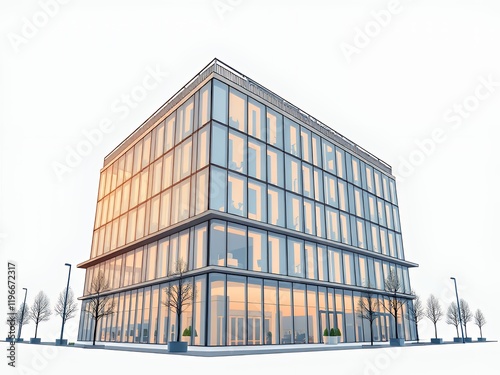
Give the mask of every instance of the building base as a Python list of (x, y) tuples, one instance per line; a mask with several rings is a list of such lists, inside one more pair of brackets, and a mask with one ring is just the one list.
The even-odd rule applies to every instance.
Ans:
[(395, 338), (391, 338), (390, 341), (390, 346), (405, 346), (405, 340), (402, 338), (395, 339), (397, 338)]
[(174, 353), (178, 353), (187, 352), (188, 348), (187, 342), (182, 342), (170, 341), (172, 342), (168, 342), (168, 352)]

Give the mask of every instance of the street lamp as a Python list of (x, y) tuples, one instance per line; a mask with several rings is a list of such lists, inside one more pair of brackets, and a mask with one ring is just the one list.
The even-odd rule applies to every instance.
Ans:
[(21, 315), (21, 319), (20, 319), (19, 324), (18, 341), (19, 341), (21, 335), (22, 327), (24, 319), (24, 313), (26, 305), (27, 288), (21, 288), (26, 291), (25, 292), (23, 307)]
[(456, 296), (457, 302), (457, 306), (459, 317), (460, 324), (462, 337), (462, 343), (465, 343), (463, 328), (462, 323), (461, 312), (459, 299), (458, 295), (456, 279), (453, 277), (449, 277), (454, 281)]
[(69, 286), (71, 271), (71, 264), (67, 263), (65, 263), (65, 266), (69, 266), (69, 271), (68, 276), (67, 285), (65, 293), (64, 305), (63, 309), (62, 322), (61, 333), (59, 343), (59, 345), (63, 345), (63, 336), (64, 326), (66, 318), (67, 296), (68, 297)]

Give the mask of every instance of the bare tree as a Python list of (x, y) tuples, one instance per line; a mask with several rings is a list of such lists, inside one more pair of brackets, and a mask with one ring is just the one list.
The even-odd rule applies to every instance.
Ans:
[(482, 327), (486, 324), (486, 320), (481, 310), (479, 309), (478, 309), (475, 314), (474, 317), (475, 324), (479, 327), (480, 331), (480, 335), (482, 339), (483, 336), (482, 335)]
[(44, 321), (48, 321), (51, 315), (50, 302), (48, 296), (41, 290), (36, 296), (33, 304), (30, 309), (29, 314), (30, 319), (34, 322), (36, 326), (35, 331), (35, 338), (37, 338), (37, 334), (38, 324)]
[(378, 301), (377, 296), (371, 293), (364, 293), (358, 302), (357, 310), (357, 314), (359, 317), (368, 321), (370, 325), (370, 338), (371, 346), (373, 346), (373, 323), (379, 315), (378, 308)]
[(413, 303), (408, 305), (408, 318), (409, 320), (414, 322), (415, 324), (416, 330), (416, 334), (417, 342), (419, 342), (418, 323), (424, 318), (425, 314), (424, 307), (419, 295), (418, 295), (413, 291), (412, 290), (411, 294), (415, 297), (413, 301)]
[(161, 302), (176, 314), (177, 319), (176, 336), (176, 341), (180, 341), (181, 337), (180, 333), (181, 323), (181, 314), (186, 311), (194, 296), (194, 290), (192, 285), (189, 281), (185, 279), (184, 274), (187, 270), (187, 264), (181, 259), (176, 263), (173, 271), (169, 273), (169, 277), (175, 278), (166, 289), (166, 301)]
[[(30, 310), (28, 305), (22, 302), (19, 308), (16, 313), (16, 324), (20, 325), (24, 325), (28, 324), (30, 320), (29, 311)], [(24, 308), (24, 313), (23, 311)]]
[(467, 323), (471, 321), (474, 317), (468, 303), (464, 299), (460, 299), (460, 310), (463, 326), (464, 324), (465, 333), (465, 337), (468, 337), (467, 330)]
[(109, 281), (104, 277), (104, 272), (100, 271), (97, 275), (94, 276), (91, 282), (90, 288), (88, 292), (91, 296), (86, 306), (86, 310), (92, 317), (94, 321), (93, 345), (95, 345), (98, 323), (103, 317), (114, 313), (115, 305), (114, 300), (111, 295), (107, 294), (102, 295), (108, 291), (109, 291), (110, 287)]
[[(78, 306), (75, 300), (73, 291), (72, 291), (71, 286), (68, 290), (68, 294), (66, 304), (66, 313), (64, 319), (65, 324), (69, 319), (74, 317), (77, 311)], [(64, 307), (66, 288), (59, 294), (56, 305), (54, 309), (57, 315), (63, 318), (64, 311)]]
[(460, 319), (459, 310), (456, 303), (452, 302), (448, 308), (447, 310), (446, 319), (446, 323), (455, 326), (457, 335), (456, 337), (460, 337), (458, 329), (458, 327), (460, 324)]
[(407, 299), (401, 297), (397, 294), (404, 292), (404, 286), (402, 282), (398, 277), (396, 273), (391, 270), (388, 276), (385, 280), (385, 291), (390, 293), (389, 301), (388, 305), (382, 304), (383, 308), (392, 315), (395, 321), (396, 340), (399, 338), (398, 321), (398, 317), (402, 311), (403, 307), (407, 302)]
[(426, 317), (432, 321), (434, 325), (435, 331), (435, 338), (437, 338), (437, 322), (441, 319), (443, 315), (440, 304), (438, 300), (435, 296), (431, 294), (427, 301), (427, 304), (425, 313)]

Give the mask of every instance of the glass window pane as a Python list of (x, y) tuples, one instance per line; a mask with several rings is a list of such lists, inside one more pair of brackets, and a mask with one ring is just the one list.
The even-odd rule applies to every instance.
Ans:
[(210, 129), (208, 126), (200, 130), (198, 134), (198, 142), (197, 169), (200, 169), (207, 165), (209, 161), (209, 154), (210, 146), (209, 142), (210, 138)]
[(247, 179), (238, 175), (233, 173), (228, 173), (228, 213), (230, 213), (246, 217), (247, 216), (246, 193)]
[(318, 276), (319, 280), (326, 281), (328, 280), (328, 264), (327, 249), (326, 247), (321, 245), (317, 245), (318, 267)]
[(341, 236), (342, 242), (347, 244), (351, 244), (350, 234), (349, 217), (347, 214), (341, 213), (340, 216)]
[(283, 153), (276, 149), (268, 147), (267, 152), (267, 178), (269, 183), (283, 187), (284, 185), (284, 176), (283, 169), (284, 171), (283, 157)]
[(212, 114), (214, 119), (222, 123), (227, 124), (228, 120), (228, 86), (220, 81), (213, 79), (213, 107)]
[(302, 169), (303, 191), (303, 195), (310, 198), (314, 198), (313, 185), (313, 178), (312, 167), (304, 163), (302, 165)]
[(285, 199), (283, 190), (277, 188), (269, 187), (268, 190), (268, 223), (285, 227), (285, 205), (284, 201)]
[(317, 254), (316, 245), (313, 243), (307, 243), (306, 241), (305, 246), (305, 250), (306, 272), (306, 278), (317, 280), (318, 279), (317, 266)]
[(200, 105), (199, 114), (199, 125), (200, 127), (208, 122), (210, 118), (210, 105), (211, 101), (210, 99), (211, 91), (210, 82), (204, 85), (200, 90), (199, 99), (199, 107)]
[(208, 329), (208, 345), (226, 345), (226, 329), (225, 331), (226, 314), (225, 309), (227, 304), (227, 300), (225, 290), (225, 275), (212, 273), (214, 274), (209, 274), (209, 304)]
[(177, 110), (177, 119), (176, 126), (177, 130), (176, 143), (181, 141), (191, 134), (193, 130), (194, 110), (194, 94)]
[(175, 141), (175, 126), (176, 118), (175, 113), (173, 113), (167, 118), (165, 122), (164, 147), (164, 152), (166, 152), (171, 149), (174, 145)]
[(233, 127), (243, 132), (246, 132), (246, 96), (238, 91), (230, 87), (229, 98), (229, 126)]
[(338, 208), (337, 189), (337, 179), (333, 176), (327, 173), (324, 173), (324, 183), (325, 199), (325, 203), (331, 206)]
[(287, 192), (286, 194), (287, 204), (286, 202), (287, 220), (287, 228), (292, 229), (298, 231), (303, 231), (303, 199), (299, 196)]
[(321, 145), (321, 141), (320, 137), (316, 134), (312, 133), (312, 148), (313, 164), (318, 167), (322, 168), (322, 158)]
[(144, 137), (143, 146), (142, 160), (141, 169), (149, 165), (150, 160), (151, 144), (151, 132)]
[(336, 160), (337, 176), (345, 179), (346, 178), (345, 171), (345, 152), (341, 149), (337, 147), (335, 149)]
[(332, 143), (329, 142), (323, 139), (322, 143), (323, 147), (323, 165), (325, 170), (333, 174), (335, 174), (335, 168), (336, 170), (335, 161), (335, 148)]
[(315, 206), (316, 218), (316, 235), (319, 237), (326, 237), (325, 225), (326, 225), (325, 221), (324, 206), (320, 204), (316, 204)]
[(248, 266), (249, 270), (267, 272), (267, 236), (266, 232), (257, 229), (249, 228), (248, 231), (248, 260), (249, 264)]
[(213, 220), (210, 227), (210, 246), (209, 251), (210, 261), (210, 265), (214, 265), (225, 266), (226, 250), (226, 222)]
[(227, 229), (227, 243), (227, 266), (230, 267), (245, 269), (247, 268), (246, 229), (246, 227), (240, 225), (232, 224), (228, 224)]
[(343, 276), (342, 271), (343, 267), (342, 264), (341, 251), (332, 248), (328, 248), (329, 257), (328, 261), (329, 267), (329, 281), (339, 283), (343, 283)]
[(265, 144), (249, 138), (248, 141), (248, 175), (255, 178), (265, 181), (266, 179), (266, 149)]
[(244, 174), (246, 174), (246, 151), (247, 147), (246, 142), (247, 137), (231, 130), (229, 133), (229, 147), (228, 168)]
[(160, 213), (160, 221), (159, 225), (160, 229), (162, 229), (169, 226), (170, 225), (171, 199), (171, 188), (161, 194)]
[(304, 277), (304, 245), (303, 241), (289, 237), (288, 240), (288, 276)]
[(340, 235), (339, 226), (339, 212), (336, 210), (329, 207), (326, 207), (326, 214), (327, 234), (327, 238), (334, 241), (340, 242), (340, 240), (339, 233)]
[(140, 171), (142, 163), (142, 147), (143, 143), (141, 139), (134, 147), (134, 155), (133, 170), (133, 174), (135, 174), (139, 171)]
[(273, 273), (278, 274), (286, 275), (286, 267), (287, 263), (286, 254), (286, 240), (285, 236), (269, 233), (268, 239), (269, 261), (269, 272)]
[(300, 158), (300, 129), (298, 124), (285, 117), (284, 122), (284, 135), (285, 139), (284, 146), (285, 151)]
[(302, 160), (303, 160), (309, 163), (312, 163), (312, 159), (311, 138), (311, 132), (303, 127), (301, 129), (301, 138)]
[(208, 178), (209, 174), (208, 172), (208, 168), (207, 168), (200, 172), (196, 176), (196, 181), (195, 196), (196, 208), (195, 215), (200, 214), (208, 209)]
[(304, 229), (305, 233), (314, 235), (316, 234), (316, 230), (314, 202), (306, 199), (304, 199)]
[(211, 155), (211, 163), (217, 164), (221, 166), (226, 167), (227, 132), (227, 128), (221, 125), (217, 124), (212, 124), (212, 132)]
[(318, 201), (323, 202), (323, 173), (320, 169), (314, 168), (314, 199)]
[(339, 204), (339, 208), (344, 211), (348, 211), (347, 201), (348, 203), (347, 194), (347, 183), (341, 180), (338, 180), (338, 188)]
[(251, 98), (248, 98), (248, 134), (264, 141), (266, 140), (266, 131), (265, 110), (265, 106)]
[(281, 149), (283, 148), (283, 119), (282, 115), (274, 111), (267, 107), (267, 142), (271, 145), (277, 147)]
[(299, 160), (288, 155), (286, 155), (285, 160), (286, 161), (285, 165), (286, 185), (286, 189), (292, 191), (296, 193), (302, 193), (301, 174), (301, 164)]
[(344, 272), (344, 283), (350, 285), (355, 285), (354, 263), (353, 254), (345, 251), (343, 252)]
[(267, 202), (266, 185), (262, 183), (248, 179), (248, 218), (264, 222), (267, 222)]
[(209, 194), (210, 209), (225, 212), (226, 210), (226, 202), (227, 172), (224, 170), (215, 167), (211, 167), (210, 170), (210, 196)]

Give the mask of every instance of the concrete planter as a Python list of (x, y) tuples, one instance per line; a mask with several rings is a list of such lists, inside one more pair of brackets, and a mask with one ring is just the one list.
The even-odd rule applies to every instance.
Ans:
[(329, 336), (323, 336), (323, 342), (325, 345), (329, 344)]
[(466, 343), (472, 343), (472, 338), (468, 337), (466, 337), (465, 340)]
[(462, 343), (462, 338), (460, 337), (454, 337), (453, 342), (456, 343)]
[(477, 338), (478, 342), (486, 342), (486, 338), (478, 338), (478, 340)]
[(339, 336), (323, 336), (323, 340), (324, 344), (331, 345), (335, 345), (339, 344), (340, 338)]
[(178, 353), (187, 352), (188, 348), (187, 342), (182, 342), (170, 341), (172, 342), (168, 342), (168, 352), (174, 353)]
[(441, 338), (431, 338), (431, 343), (434, 344), (441, 344), (443, 343), (443, 339)]
[(390, 341), (390, 346), (405, 346), (405, 340), (402, 338), (395, 339), (397, 338), (395, 338), (391, 338)]
[(59, 340), (61, 339), (56, 339), (56, 341), (55, 345), (58, 346), (67, 346), (68, 342), (67, 339)]
[(41, 338), (30, 338), (30, 344), (40, 344), (41, 342)]

